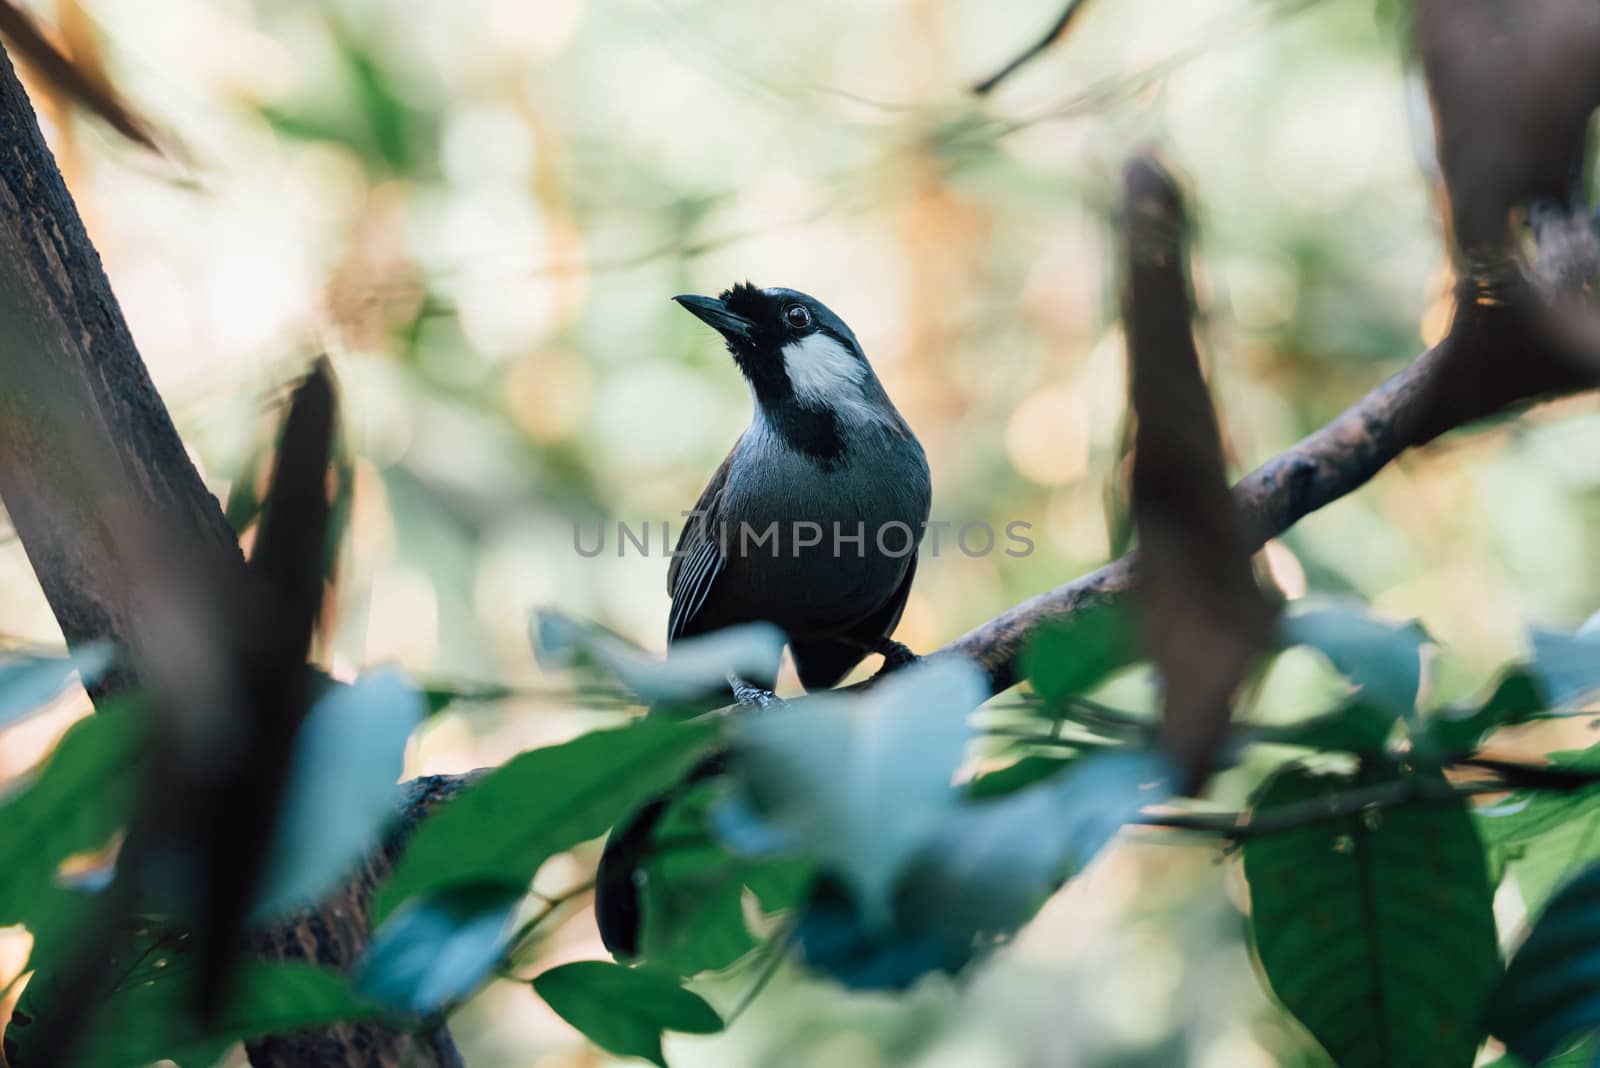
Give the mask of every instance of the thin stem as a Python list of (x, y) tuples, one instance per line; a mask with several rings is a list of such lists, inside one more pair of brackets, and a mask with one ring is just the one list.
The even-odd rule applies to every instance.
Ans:
[(749, 1007), (774, 977), (796, 935), (798, 928), (798, 914), (786, 921), (780, 930), (767, 944), (767, 953), (753, 982), (725, 1016), (725, 1027), (730, 1027)]
[(523, 947), (539, 926), (561, 907), (593, 889), (595, 884), (594, 879), (590, 878), (565, 890), (554, 896), (542, 896), (542, 907), (524, 922), (510, 942), (510, 947), (506, 954), (507, 958), (515, 956)]
[(1142, 813), (1131, 822), (1136, 826), (1191, 831), (1217, 835), (1235, 841), (1284, 832), (1369, 811), (1415, 804), (1440, 804), (1482, 794), (1505, 792), (1510, 788), (1503, 782), (1470, 783), (1457, 785), (1408, 777), (1393, 781), (1357, 788), (1330, 796), (1254, 812), (1203, 813)]

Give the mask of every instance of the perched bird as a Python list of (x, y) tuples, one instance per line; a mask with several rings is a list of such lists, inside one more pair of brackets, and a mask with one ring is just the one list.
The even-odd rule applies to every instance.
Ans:
[[(669, 571), (669, 643), (739, 623), (770, 622), (785, 632), (800, 681), (807, 691), (834, 686), (870, 653), (881, 653), (887, 670), (914, 657), (891, 637), (904, 608), (931, 502), (930, 473), (922, 447), (883, 389), (853, 332), (838, 316), (813, 297), (785, 288), (759, 289), (747, 283), (728, 288), (717, 299), (684, 294), (675, 301), (721, 334), (753, 397), (753, 420), (708, 483), (681, 534)], [(670, 796), (650, 804), (609, 838), (596, 878), (596, 913), (603, 941), (617, 957), (637, 955), (639, 930), (638, 871)], [(702, 778), (720, 766), (715, 758), (696, 772)], [(771, 680), (749, 680), (770, 689)]]

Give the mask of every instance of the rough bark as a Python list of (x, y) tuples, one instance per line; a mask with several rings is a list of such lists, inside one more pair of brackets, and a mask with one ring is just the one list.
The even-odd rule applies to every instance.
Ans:
[[(207, 557), (189, 564), (228, 570), (245, 564), (219, 504), (202, 483), (147, 372), (94, 249), (9, 61), (0, 54), (0, 496), (68, 644), (110, 639), (134, 651), (158, 649), (175, 638), (169, 629), (150, 622), (166, 618), (157, 598), (161, 583), (139, 580), (160, 546)], [(423, 1038), (364, 1024), (278, 1038), (252, 1044), (249, 1057), (257, 1068), (317, 1065), (453, 1066), (460, 1062), (445, 1031)], [(388, 861), (381, 856), (327, 909), (261, 939), (260, 948), (269, 954), (347, 964), (366, 940), (366, 900)]]

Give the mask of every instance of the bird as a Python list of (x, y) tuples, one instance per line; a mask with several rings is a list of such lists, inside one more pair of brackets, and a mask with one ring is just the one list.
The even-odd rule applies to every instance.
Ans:
[[(883, 655), (885, 672), (917, 659), (892, 637), (905, 607), (931, 505), (931, 472), (922, 446), (885, 391), (851, 328), (820, 300), (789, 288), (760, 288), (743, 281), (712, 297), (683, 294), (672, 299), (718, 333), (752, 394), (752, 420), (704, 488), (679, 537), (668, 571), (668, 645), (741, 623), (770, 623), (783, 631), (800, 683), (807, 692), (834, 687), (870, 654)], [(651, 801), (609, 836), (597, 871), (595, 908), (602, 941), (615, 958), (630, 959), (639, 953), (641, 866), (650, 854), (652, 833), (675, 793)], [(690, 774), (689, 783), (721, 772), (724, 756), (715, 753)], [(771, 690), (774, 679), (749, 680), (756, 694)]]

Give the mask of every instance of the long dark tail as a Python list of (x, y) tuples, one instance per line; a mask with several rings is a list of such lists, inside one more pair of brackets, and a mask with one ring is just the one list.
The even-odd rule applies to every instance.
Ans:
[(692, 786), (725, 770), (725, 754), (718, 752), (704, 759), (672, 789), (641, 808), (626, 822), (614, 828), (604, 847), (595, 876), (595, 910), (598, 929), (605, 948), (618, 960), (631, 960), (639, 955), (642, 926), (642, 891), (646, 865), (656, 852), (655, 831), (670, 806)]
[(668, 794), (656, 799), (634, 814), (628, 822), (614, 829), (604, 846), (595, 877), (595, 911), (599, 934), (606, 949), (618, 960), (627, 960), (638, 956), (642, 921), (641, 901), (643, 869), (653, 850), (653, 834), (674, 795)]

